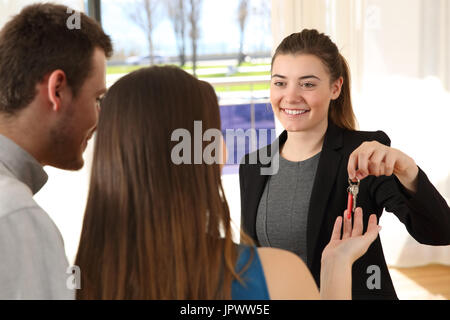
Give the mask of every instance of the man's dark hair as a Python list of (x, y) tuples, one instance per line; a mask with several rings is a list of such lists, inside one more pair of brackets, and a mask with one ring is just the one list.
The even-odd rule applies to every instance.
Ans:
[(80, 28), (69, 28), (68, 19), (76, 12), (65, 6), (46, 3), (28, 6), (6, 24), (0, 32), (0, 112), (14, 114), (29, 104), (36, 96), (36, 86), (46, 75), (55, 70), (60, 69), (65, 72), (69, 85), (75, 97), (92, 70), (92, 60), (94, 49), (98, 47), (105, 52), (106, 57), (110, 57), (113, 51), (110, 37), (104, 33), (100, 25), (94, 20), (82, 13), (79, 13)]

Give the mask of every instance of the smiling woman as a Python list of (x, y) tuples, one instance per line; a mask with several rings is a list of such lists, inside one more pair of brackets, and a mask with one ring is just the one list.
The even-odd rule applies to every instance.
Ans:
[[(331, 79), (325, 66), (320, 59), (313, 55), (307, 54), (296, 55), (284, 54), (280, 54), (274, 61), (272, 69), (272, 78), (270, 96), (274, 113), (286, 130), (295, 131), (303, 130), (320, 125), (325, 129), (327, 125), (327, 117), (330, 100), (334, 100), (338, 98), (342, 87), (343, 78)], [(301, 70), (302, 74), (298, 74), (298, 70)]]
[(311, 102), (327, 114), (334, 123), (340, 127), (350, 130), (356, 130), (356, 119), (352, 107), (350, 87), (350, 74), (346, 60), (339, 52), (336, 46), (328, 37), (320, 38), (317, 31), (313, 30), (309, 32), (305, 32), (294, 34), (284, 39), (281, 45), (277, 48), (272, 60), (271, 103), (275, 104), (274, 113), (279, 109), (279, 102), (283, 97), (285, 103), (289, 105), (290, 101), (295, 101), (299, 99), (300, 93), (294, 88), (298, 85)]
[[(322, 253), (335, 220), (347, 206), (347, 189), (351, 180), (361, 179), (356, 206), (363, 208), (364, 212), (375, 213), (380, 217), (384, 209), (394, 213), (417, 241), (432, 245), (450, 245), (450, 209), (444, 200), (412, 158), (397, 149), (390, 148), (390, 138), (382, 131), (372, 132), (356, 131), (356, 121), (352, 106), (350, 90), (350, 75), (346, 60), (328, 36), (315, 30), (304, 29), (285, 38), (277, 48), (272, 59), (270, 97), (273, 111), (285, 130), (270, 147), (273, 163), (279, 160), (279, 171), (271, 177), (261, 174), (261, 168), (265, 166), (260, 157), (256, 164), (250, 162), (255, 153), (247, 155), (241, 162), (240, 173), (242, 228), (259, 246), (281, 248), (294, 252), (306, 262), (318, 285), (322, 282), (320, 278)], [(353, 299), (397, 299), (383, 253), (379, 237), (363, 257), (353, 265)], [(379, 270), (381, 285), (375, 290), (367, 284), (371, 276), (366, 273), (374, 267)], [(351, 212), (344, 220), (344, 230), (352, 225), (352, 215), (356, 212)], [(369, 217), (365, 215), (364, 220), (366, 224)]]

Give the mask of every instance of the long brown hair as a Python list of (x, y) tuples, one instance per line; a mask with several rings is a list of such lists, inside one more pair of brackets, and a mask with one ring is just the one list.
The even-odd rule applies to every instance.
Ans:
[(340, 53), (337, 47), (328, 36), (315, 30), (305, 29), (298, 33), (294, 33), (284, 38), (277, 48), (272, 59), (272, 65), (278, 55), (293, 54), (291, 55), (306, 54), (310, 54), (319, 58), (329, 71), (331, 83), (343, 76), (343, 83), (340, 95), (336, 100), (331, 101), (329, 111), (329, 119), (338, 126), (350, 130), (356, 130), (356, 118), (353, 111), (351, 99), (350, 80), (350, 71), (346, 59)]
[(240, 277), (235, 272), (237, 249), (232, 240), (230, 213), (222, 188), (219, 164), (174, 164), (171, 160), (171, 150), (176, 143), (171, 141), (171, 134), (175, 129), (184, 128), (194, 137), (194, 120), (202, 121), (203, 130), (214, 128), (220, 129), (220, 116), (217, 98), (212, 87), (176, 67), (153, 67), (137, 70), (113, 84), (102, 103), (95, 146), (90, 187), (76, 263), (81, 269), (81, 289), (77, 293), (77, 299), (231, 299), (231, 281)]

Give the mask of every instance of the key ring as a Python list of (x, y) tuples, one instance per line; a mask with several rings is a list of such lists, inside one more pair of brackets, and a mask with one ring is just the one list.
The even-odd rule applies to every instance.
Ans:
[(360, 180), (357, 177), (357, 182), (352, 182), (350, 178), (348, 179), (349, 185), (347, 189), (348, 194), (347, 207), (347, 219), (351, 219), (351, 215), (355, 208), (356, 204), (356, 198), (359, 191)]
[(360, 185), (360, 181), (357, 177), (356, 180), (357, 178), (357, 182), (354, 182), (350, 180), (352, 179), (348, 178), (349, 185), (355, 185), (359, 186)]

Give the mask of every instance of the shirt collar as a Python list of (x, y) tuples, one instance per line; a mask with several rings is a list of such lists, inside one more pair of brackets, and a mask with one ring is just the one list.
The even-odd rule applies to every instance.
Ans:
[(44, 186), (48, 179), (48, 176), (39, 162), (25, 150), (8, 138), (0, 134), (0, 161), (10, 172), (14, 176), (29, 187), (34, 195)]

